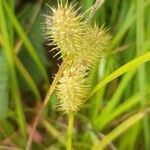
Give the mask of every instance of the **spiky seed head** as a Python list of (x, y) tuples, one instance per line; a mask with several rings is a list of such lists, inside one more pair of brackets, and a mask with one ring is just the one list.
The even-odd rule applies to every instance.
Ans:
[(88, 93), (89, 91), (89, 86), (87, 85), (86, 76), (86, 72), (83, 70), (82, 70), (80, 66), (76, 65), (72, 65), (72, 66), (66, 68), (63, 73), (62, 77), (60, 79), (58, 84), (56, 88), (56, 94), (59, 100), (59, 106), (58, 104), (59, 109), (66, 112), (66, 113), (73, 112), (77, 112), (82, 105), (85, 101)]
[(106, 51), (103, 51), (107, 49), (107, 45), (110, 38), (111, 37), (107, 34), (105, 29), (101, 28), (95, 25), (93, 28), (91, 25), (86, 25), (85, 28), (85, 33), (83, 34), (82, 41), (82, 50), (83, 48), (84, 55), (82, 55), (80, 59), (81, 59), (81, 60), (85, 65), (85, 67), (86, 65), (88, 70), (89, 68), (90, 70), (91, 66), (97, 65), (98, 61), (99, 63), (100, 58), (101, 58), (103, 57), (105, 52)]
[(68, 5), (68, 3), (63, 6), (61, 1), (58, 5), (57, 9), (51, 8), (52, 12), (52, 16), (46, 16), (45, 19), (46, 30), (45, 34), (47, 39), (54, 41), (49, 45), (57, 45), (54, 49), (59, 48), (64, 61), (68, 60), (67, 61), (68, 65), (65, 69), (56, 87), (56, 94), (59, 100), (59, 106), (58, 104), (59, 109), (64, 111), (68, 113), (78, 111), (81, 106), (85, 101), (87, 97), (90, 88), (87, 82), (88, 71), (92, 68), (92, 66), (97, 64), (104, 53), (104, 49), (106, 49), (106, 45), (108, 44), (109, 36), (106, 32), (106, 30), (102, 28), (97, 27), (96, 25), (93, 27), (85, 21), (83, 21), (83, 15), (77, 15), (78, 12), (75, 10), (73, 5)]
[(59, 3), (57, 9), (52, 9), (52, 14), (50, 17), (46, 17), (45, 21), (46, 27), (45, 35), (48, 40), (52, 40), (53, 42), (50, 44), (56, 45), (60, 50), (61, 54), (64, 59), (66, 58), (73, 59), (73, 57), (77, 57), (81, 51), (81, 41), (83, 29), (83, 24), (81, 15), (78, 15), (77, 17), (77, 12), (72, 4), (68, 5), (67, 3), (64, 7), (63, 5)]

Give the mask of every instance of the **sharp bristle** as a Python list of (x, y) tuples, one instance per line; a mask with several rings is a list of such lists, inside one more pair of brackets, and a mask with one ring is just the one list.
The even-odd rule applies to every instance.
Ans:
[(61, 0), (59, 2), (60, 7), (62, 8), (63, 6), (63, 1)]
[(60, 55), (60, 52), (58, 52), (52, 57), (54, 58), (59, 55)]
[(70, 4), (70, 6), (68, 7), (73, 8), (73, 11), (74, 9), (78, 4), (79, 3), (73, 0)]
[(46, 14), (41, 15), (46, 18), (51, 19), (52, 17)]
[(52, 12), (54, 10), (50, 5), (46, 3), (46, 7), (48, 7)]
[(52, 49), (48, 51), (50, 52), (54, 52), (52, 51), (58, 50), (58, 47), (54, 48), (52, 48)]
[(60, 57), (57, 58), (57, 60), (63, 59), (62, 58), (61, 54)]
[(67, 9), (69, 7), (69, 3), (68, 0), (66, 0), (65, 8)]

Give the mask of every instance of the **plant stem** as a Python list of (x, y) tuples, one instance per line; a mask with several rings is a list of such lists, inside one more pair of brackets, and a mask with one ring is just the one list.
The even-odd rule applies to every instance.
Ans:
[[(35, 6), (34, 14), (33, 15), (29, 21), (29, 25), (27, 29), (26, 34), (28, 35), (30, 31), (31, 30), (34, 23), (40, 11), (42, 3), (43, 3), (43, 0), (38, 0), (37, 5), (38, 6)], [(15, 53), (17, 56), (20, 51), (23, 44), (23, 41), (20, 39), (17, 43), (15, 47)]]
[(72, 137), (73, 127), (74, 117), (74, 113), (72, 112), (70, 113), (69, 114), (68, 127), (68, 134), (66, 148), (67, 150), (71, 150), (72, 148)]
[(92, 19), (97, 10), (101, 7), (105, 0), (96, 0), (93, 6), (92, 7), (89, 17), (87, 18), (87, 22), (90, 22)]
[(37, 127), (38, 123), (41, 118), (45, 108), (48, 103), (53, 92), (56, 86), (58, 81), (59, 81), (59, 79), (61, 76), (63, 71), (67, 64), (64, 62), (63, 62), (60, 67), (59, 70), (56, 75), (53, 82), (48, 91), (45, 97), (43, 104), (39, 110), (39, 111), (37, 115), (33, 124), (32, 132), (31, 133), (28, 139), (27, 145), (26, 146), (26, 150), (30, 150), (30, 148), (32, 144), (33, 137)]

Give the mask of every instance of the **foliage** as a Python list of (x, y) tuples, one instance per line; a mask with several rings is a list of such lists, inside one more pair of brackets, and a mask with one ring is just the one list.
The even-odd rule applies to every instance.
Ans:
[[(96, 22), (100, 27), (103, 26), (107, 28), (111, 38), (108, 50), (109, 55), (100, 62), (98, 67), (94, 64), (92, 64), (89, 80), (88, 82), (92, 85), (92, 89), (89, 93), (87, 101), (82, 108), (77, 114), (74, 119), (74, 126), (72, 131), (73, 137), (73, 148), (78, 150), (83, 149), (101, 149), (105, 147), (109, 149), (129, 150), (140, 149), (146, 150), (150, 149), (150, 136), (149, 104), (150, 92), (149, 88), (150, 80), (149, 76), (150, 72), (150, 38), (150, 0), (135, 0), (106, 0), (103, 4), (97, 11), (91, 21), (91, 25), (94, 27)], [(52, 81), (52, 77), (57, 71), (61, 62), (62, 61), (52, 57), (59, 52), (56, 51), (48, 52), (54, 48), (53, 46), (46, 46), (47, 42), (42, 35), (43, 22), (43, 14), (50, 13), (46, 3), (52, 7), (57, 7), (57, 1), (41, 0), (36, 1), (10, 0), (0, 0), (0, 149), (12, 148), (17, 149), (25, 149), (28, 137), (32, 131), (32, 125), (35, 117), (38, 112), (44, 98)], [(67, 125), (67, 115), (57, 111), (56, 106), (58, 99), (54, 91), (45, 110), (33, 138), (32, 149), (64, 149), (66, 145)], [(94, 0), (79, 0), (76, 7), (82, 7), (79, 11), (84, 12), (94, 4)], [(88, 19), (90, 12), (86, 13)], [(90, 38), (92, 39), (92, 32)]]

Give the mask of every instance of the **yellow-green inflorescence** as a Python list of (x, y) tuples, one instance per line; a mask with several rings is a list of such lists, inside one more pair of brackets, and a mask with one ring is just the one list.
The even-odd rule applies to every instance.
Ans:
[(87, 73), (80, 68), (80, 65), (71, 65), (66, 68), (63, 73), (62, 76), (59, 81), (59, 84), (57, 85), (56, 92), (58, 99), (60, 99), (59, 108), (64, 111), (67, 112), (73, 112), (77, 111), (84, 102), (87, 96), (89, 90), (89, 86), (87, 84), (86, 77)]
[(64, 111), (68, 113), (73, 112), (77, 112), (85, 101), (89, 92), (90, 86), (87, 81), (88, 73), (94, 65), (98, 63), (104, 54), (109, 38), (108, 34), (106, 34), (106, 30), (99, 28), (96, 24), (93, 28), (84, 18), (84, 15), (79, 14), (72, 4), (68, 4), (64, 5), (60, 2), (57, 8), (51, 8), (52, 12), (51, 16), (45, 16), (46, 33), (45, 31), (46, 38), (53, 42), (47, 43), (50, 45), (56, 45), (55, 49), (60, 49), (59, 53), (60, 53), (63, 60), (69, 65), (65, 68), (56, 88), (56, 94), (59, 100), (59, 106), (58, 104), (59, 109)]
[(62, 4), (58, 3), (58, 8), (52, 8), (52, 15), (46, 17), (46, 23), (49, 22), (46, 27), (46, 31), (45, 33), (47, 37), (53, 40), (52, 44), (56, 46), (55, 48), (59, 48), (63, 59), (67, 59), (66, 58), (71, 60), (80, 55), (81, 49), (81, 39), (83, 31), (83, 25), (82, 18), (81, 16), (77, 16), (77, 11), (74, 11), (74, 7), (71, 5), (67, 6), (69, 5), (67, 3), (64, 7)]

